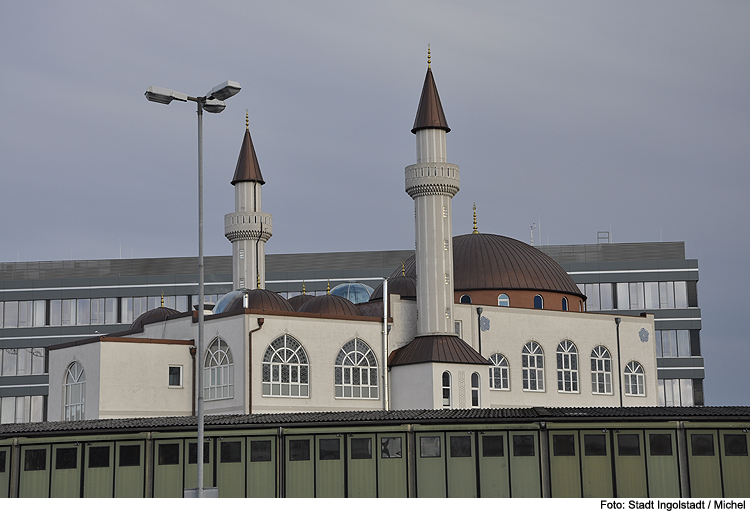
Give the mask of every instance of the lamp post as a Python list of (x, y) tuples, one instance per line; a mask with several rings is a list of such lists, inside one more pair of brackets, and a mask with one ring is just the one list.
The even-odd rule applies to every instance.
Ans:
[(202, 372), (204, 345), (204, 311), (205, 293), (203, 238), (203, 139), (202, 122), (203, 110), (212, 113), (219, 113), (227, 107), (223, 101), (238, 93), (241, 88), (239, 83), (232, 81), (227, 81), (216, 86), (203, 97), (193, 97), (168, 89), (150, 86), (144, 94), (148, 101), (167, 105), (174, 100), (183, 102), (192, 101), (197, 103), (198, 127), (198, 238), (199, 290), (197, 364), (198, 371), (197, 392), (197, 492), (198, 499), (203, 497), (204, 463), (203, 464), (204, 419), (203, 376)]

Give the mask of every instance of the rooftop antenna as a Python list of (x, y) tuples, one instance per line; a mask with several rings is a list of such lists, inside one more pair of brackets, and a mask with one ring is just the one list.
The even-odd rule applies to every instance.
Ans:
[(531, 230), (531, 246), (534, 246), (534, 231), (537, 227), (537, 225), (536, 224), (532, 224), (530, 228)]

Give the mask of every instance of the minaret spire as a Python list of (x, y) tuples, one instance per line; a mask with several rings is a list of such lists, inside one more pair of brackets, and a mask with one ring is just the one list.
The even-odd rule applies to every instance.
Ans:
[(261, 187), (264, 183), (257, 157), (249, 130), (249, 112), (246, 111), (246, 128), (232, 183), (235, 190), (235, 212), (225, 215), (225, 235), (232, 244), (233, 256), (233, 289), (249, 288), (265, 288), (265, 244), (272, 235), (272, 215), (261, 211)]

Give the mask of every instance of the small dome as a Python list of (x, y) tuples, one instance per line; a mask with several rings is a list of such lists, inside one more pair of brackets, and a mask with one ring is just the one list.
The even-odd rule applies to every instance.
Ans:
[(145, 324), (153, 323), (166, 320), (169, 316), (173, 316), (181, 313), (177, 310), (161, 306), (147, 311), (138, 316), (130, 326), (130, 330), (142, 330)]
[(294, 296), (288, 299), (288, 301), (294, 310), (298, 311), (302, 305), (304, 305), (308, 301), (314, 298), (315, 296), (304, 294), (299, 294), (301, 295)]
[(373, 288), (358, 282), (347, 282), (339, 285), (330, 290), (330, 295), (339, 296), (347, 299), (355, 304), (364, 303), (370, 300), (371, 295), (373, 292)]
[[(400, 275), (388, 280), (388, 294), (398, 294), (403, 298), (416, 298), (416, 280), (410, 276)], [(383, 299), (383, 286), (381, 283), (374, 291), (370, 297), (370, 301), (381, 300)]]
[(357, 307), (349, 300), (343, 297), (331, 294), (325, 294), (327, 295), (317, 296), (304, 303), (298, 310), (298, 312), (325, 314), (337, 316), (359, 316), (361, 315)]
[(263, 289), (238, 289), (224, 295), (217, 303), (213, 311), (214, 315), (243, 309), (244, 299), (246, 295), (248, 299), (247, 308), (255, 310), (290, 312), (294, 311), (289, 302), (277, 293)]

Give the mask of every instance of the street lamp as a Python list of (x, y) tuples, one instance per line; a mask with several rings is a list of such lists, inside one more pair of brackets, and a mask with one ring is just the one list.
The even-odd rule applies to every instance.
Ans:
[(202, 120), (203, 110), (212, 113), (219, 113), (227, 107), (223, 101), (238, 93), (241, 89), (240, 84), (234, 81), (227, 81), (216, 86), (203, 97), (193, 97), (164, 88), (150, 86), (144, 94), (148, 101), (169, 105), (173, 100), (184, 102), (192, 101), (197, 103), (198, 125), (198, 189), (199, 257), (199, 292), (197, 362), (199, 369), (197, 387), (197, 427), (197, 489), (199, 498), (203, 498), (204, 465), (203, 461), (204, 421), (203, 377), (204, 319), (205, 286), (204, 271), (203, 242), (203, 143)]

